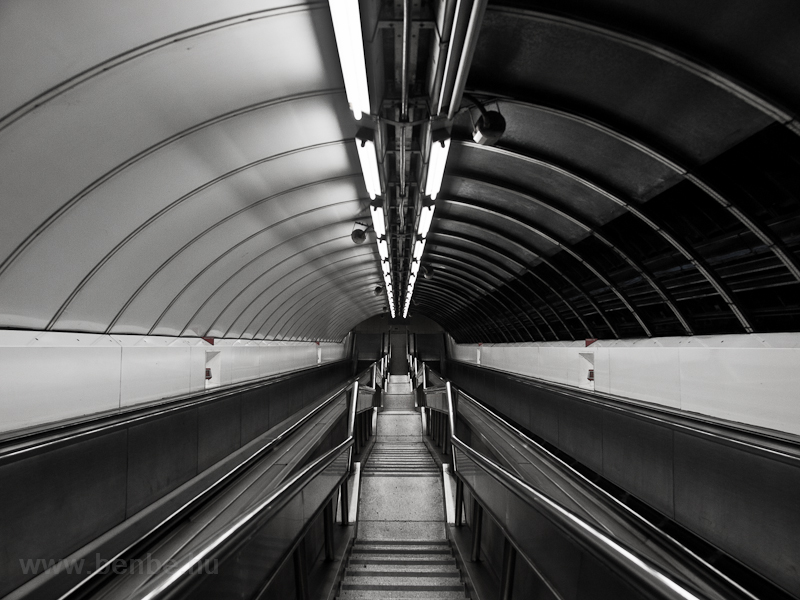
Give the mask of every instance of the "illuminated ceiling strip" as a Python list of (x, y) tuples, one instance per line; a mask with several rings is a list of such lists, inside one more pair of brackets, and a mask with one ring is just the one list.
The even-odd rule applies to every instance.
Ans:
[(370, 104), (361, 25), (361, 20), (358, 0), (329, 0), (329, 3), (347, 98), (355, 118), (359, 120), (363, 113), (370, 114)]

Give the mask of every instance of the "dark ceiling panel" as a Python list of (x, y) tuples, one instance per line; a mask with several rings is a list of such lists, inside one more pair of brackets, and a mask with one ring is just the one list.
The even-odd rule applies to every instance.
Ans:
[(547, 18), (522, 10), (509, 10), (491, 5), (486, 12), (468, 83), (469, 88), (510, 95), (520, 100), (557, 100), (567, 106), (572, 102), (592, 106), (598, 113), (609, 115), (609, 120), (630, 123), (640, 131), (700, 163), (705, 162), (771, 123), (772, 119), (733, 95), (677, 65), (596, 31)]
[[(599, 125), (577, 114), (509, 100), (489, 101), (487, 108), (500, 111), (506, 121), (506, 130), (500, 143), (502, 147), (524, 155), (539, 157), (557, 164), (569, 165), (575, 171), (584, 174), (603, 185), (618, 190), (636, 200), (646, 200), (681, 179), (675, 170), (628, 141), (621, 139)], [(454, 127), (454, 135), (460, 138), (470, 139), (475, 119), (480, 116), (476, 109), (458, 115)]]

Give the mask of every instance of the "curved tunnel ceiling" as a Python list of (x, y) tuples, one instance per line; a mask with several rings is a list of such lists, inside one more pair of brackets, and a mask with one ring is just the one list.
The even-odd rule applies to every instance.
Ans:
[(3, 216), (0, 230), (0, 327), (137, 334), (290, 339), (339, 340), (359, 322), (384, 310), (385, 300), (372, 292), (382, 282), (375, 242), (356, 246), (349, 238), (355, 221), (368, 219), (368, 198), (352, 139), (357, 129), (346, 100), (327, 3), (224, 2), (107, 2), (72, 0), (51, 7), (28, 2), (5, 2), (0, 15), (0, 183)]
[[(420, 279), (412, 306), (440, 322), (459, 341), (488, 342), (800, 330), (800, 129), (796, 120), (800, 85), (800, 8), (788, 2), (688, 3), (657, 4), (619, 1), (596, 2), (488, 3), (467, 84), (464, 108), (456, 118), (450, 154), (423, 263), (434, 267), (434, 278)], [(476, 102), (503, 115), (507, 129), (495, 147), (472, 143), (472, 129), (480, 116)], [(481, 293), (461, 308), (454, 300), (469, 297), (437, 275), (445, 272)], [(479, 286), (469, 282), (480, 270), (494, 273)]]
[[(354, 222), (369, 219), (368, 198), (352, 140), (358, 125), (348, 109), (327, 1), (286, 5), (265, 1), (187, 2), (70, 0), (50, 6), (14, 0), (0, 8), (0, 328), (185, 336), (339, 340), (359, 322), (386, 310), (386, 298), (372, 292), (383, 281), (374, 239), (357, 246), (350, 239)], [(466, 83), (467, 94), (452, 126), (453, 141), (423, 260), (434, 276), (418, 280), (411, 310), (432, 318), (462, 342), (504, 342), (800, 330), (800, 44), (800, 6), (788, 0), (645, 3), (630, 0), (489, 1)], [(493, 148), (471, 142), (477, 102), (505, 116), (506, 132)], [(392, 86), (372, 69), (372, 90)], [(414, 67), (420, 81), (429, 57), (418, 56)]]

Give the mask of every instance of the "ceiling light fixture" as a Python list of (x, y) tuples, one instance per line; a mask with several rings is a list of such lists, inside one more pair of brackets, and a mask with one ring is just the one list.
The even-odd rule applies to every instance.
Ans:
[(419, 261), (423, 253), (426, 242), (424, 239), (417, 239), (417, 240), (414, 246), (413, 257), (414, 261)]
[(356, 120), (360, 119), (363, 113), (370, 114), (370, 106), (365, 57), (364, 52), (359, 4), (359, 0), (329, 0), (329, 4), (345, 87), (348, 102)]
[(423, 205), (420, 212), (420, 217), (417, 230), (417, 234), (422, 237), (426, 237), (429, 231), (432, 221), (435, 205), (431, 204), (427, 206)]
[(375, 202), (370, 205), (370, 211), (374, 230), (379, 237), (382, 237), (386, 235), (385, 222), (385, 217), (382, 202)]
[(429, 158), (428, 169), (425, 188), (425, 194), (435, 199), (440, 190), (450, 146), (450, 138), (446, 136), (446, 130), (437, 130), (445, 135), (437, 139), (436, 133), (432, 142)]
[(367, 128), (360, 128), (355, 138), (359, 160), (361, 165), (366, 187), (370, 198), (374, 200), (377, 196), (381, 194), (381, 187), (378, 163), (374, 141), (374, 132)]
[(389, 254), (388, 244), (385, 238), (378, 239), (378, 248), (381, 259), (388, 262)]

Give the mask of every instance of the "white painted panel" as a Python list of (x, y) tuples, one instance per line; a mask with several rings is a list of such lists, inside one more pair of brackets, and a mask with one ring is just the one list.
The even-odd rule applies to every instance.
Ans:
[[(66, 0), (56, 3), (41, 3), (24, 0), (3, 0), (3, 17), (0, 21), (0, 54), (4, 59), (0, 65), (0, 81), (10, 82), (0, 89), (0, 113), (5, 113), (30, 98), (36, 96), (60, 82), (110, 58), (178, 31), (187, 30), (236, 15), (241, 15), (285, 5), (275, 0), (229, 0), (223, 3), (213, 0), (172, 0), (167, 3), (156, 0), (144, 0), (137, 2), (108, 2), (104, 0)], [(109, 35), (98, 35), (98, 32), (114, 32)], [(159, 14), (157, 19), (150, 18), (154, 14)]]
[[(280, 170), (280, 159), (225, 177), (242, 164), (253, 163), (286, 148), (277, 147), (272, 134), (289, 136), (288, 132), (268, 131), (270, 123), (281, 122), (290, 130), (297, 115), (313, 113), (316, 117), (306, 124), (317, 134), (292, 139), (293, 143), (313, 145), (340, 138), (342, 134), (335, 120), (347, 113), (346, 104), (336, 95), (267, 107), (195, 132), (139, 161), (100, 187), (60, 220), (57, 226), (66, 232), (52, 239), (51, 243), (80, 231), (92, 220), (113, 221), (116, 225), (98, 252), (106, 252), (137, 226), (179, 198), (181, 202), (143, 228), (106, 262), (72, 303), (59, 322), (59, 328), (80, 327), (86, 320), (95, 318), (107, 323), (120, 307), (170, 256), (182, 252), (167, 268), (170, 272), (154, 280), (155, 295), (176, 296), (195, 276), (232, 246), (256, 232), (273, 226), (284, 218), (308, 208), (314, 199), (278, 197), (268, 202), (260, 202), (306, 182), (332, 176), (330, 170), (289, 165)], [(283, 229), (284, 238), (296, 235), (296, 228)], [(248, 207), (228, 224), (221, 221)], [(336, 163), (341, 168), (348, 155), (339, 148), (343, 158)], [(209, 256), (204, 247), (213, 244), (214, 253)], [(182, 316), (181, 328), (191, 316), (190, 312)], [(317, 164), (313, 156), (308, 156), (305, 164)], [(170, 304), (161, 302), (159, 313)], [(280, 175), (281, 171), (290, 171), (294, 176)], [(351, 184), (347, 198), (354, 198)], [(133, 306), (126, 313), (137, 313)]]
[(481, 355), (481, 365), (505, 371), (512, 372), (535, 377), (539, 372), (539, 347), (531, 346), (525, 347), (498, 345), (482, 346)]
[(682, 348), (680, 352), (681, 384), (682, 388), (682, 409), (690, 411), (757, 426), (800, 434), (800, 348), (775, 349), (766, 348), (756, 349)]
[(456, 360), (467, 363), (475, 364), (477, 359), (477, 345), (458, 344), (452, 343), (451, 346), (451, 355), (454, 360)]
[(344, 343), (339, 344), (327, 343), (321, 343), (322, 359), (323, 363), (336, 361), (344, 359), (346, 355), (346, 348)]
[(205, 345), (203, 346), (193, 346), (190, 350), (190, 363), (189, 367), (190, 373), (189, 377), (190, 385), (190, 392), (202, 391), (205, 387), (205, 351), (213, 346)]
[(257, 378), (261, 376), (260, 363), (259, 359), (262, 349), (258, 347), (241, 346), (225, 348), (223, 360), (227, 358), (226, 362), (230, 362), (230, 378), (231, 383), (236, 383)]
[(615, 347), (608, 349), (610, 378), (609, 392), (616, 395), (660, 404), (675, 408), (681, 408), (681, 381), (679, 359), (680, 348), (661, 348), (655, 347), (629, 348)]
[(121, 390), (121, 406), (128, 406), (143, 402), (185, 394), (189, 391), (191, 386), (192, 347), (145, 347), (124, 347), (122, 351)]
[(539, 352), (539, 377), (546, 380), (569, 385), (578, 385), (582, 375), (581, 365), (578, 348), (562, 347), (540, 347)]
[(7, 431), (84, 415), (118, 409), (120, 396), (120, 347), (1, 347), (0, 352), (0, 430)]
[(595, 367), (595, 391), (606, 393), (611, 393), (611, 387), (612, 385), (610, 369), (610, 352), (608, 348), (594, 348)]

